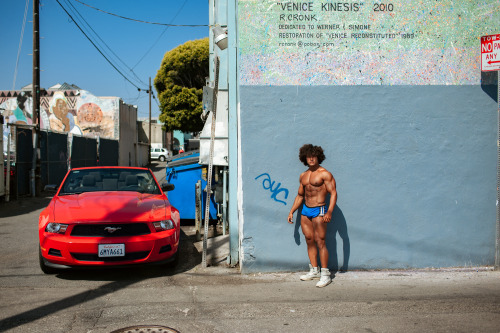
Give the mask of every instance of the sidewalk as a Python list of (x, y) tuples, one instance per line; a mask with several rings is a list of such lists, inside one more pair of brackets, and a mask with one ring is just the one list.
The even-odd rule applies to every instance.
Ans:
[[(228, 268), (218, 267), (198, 268), (167, 279), (162, 289), (149, 290), (138, 286), (114, 293), (112, 303), (106, 305), (107, 310), (91, 332), (104, 333), (116, 328), (117, 314), (127, 324), (159, 324), (184, 332), (366, 332), (499, 332), (500, 322), (500, 273), (485, 268), (401, 271), (354, 271), (336, 275), (331, 285), (324, 288), (315, 288), (315, 281), (299, 281), (300, 273), (277, 273), (241, 275)], [(138, 306), (129, 309), (124, 306), (132, 297)], [(163, 299), (161, 303), (147, 301), (148, 295), (152, 299)], [(156, 307), (165, 307), (161, 312)]]
[(229, 249), (226, 235), (207, 239), (212, 266), (201, 268), (200, 242), (191, 243), (194, 226), (183, 226), (183, 256), (176, 269), (158, 268), (132, 268), (112, 270), (70, 271), (54, 275), (44, 275), (38, 267), (36, 227), (39, 212), (48, 202), (47, 198), (34, 198), (0, 205), (0, 250), (3, 254), (0, 269), (0, 332), (73, 333), (108, 333), (131, 326), (145, 325), (170, 327), (180, 332), (234, 333), (261, 332), (387, 332), (391, 333), (410, 332), (500, 332), (500, 271), (493, 271), (491, 267), (407, 270), (351, 271), (336, 274), (331, 284), (324, 288), (315, 288), (316, 281), (300, 281), (299, 277), (303, 272), (241, 274), (238, 269), (228, 267), (225, 262)]

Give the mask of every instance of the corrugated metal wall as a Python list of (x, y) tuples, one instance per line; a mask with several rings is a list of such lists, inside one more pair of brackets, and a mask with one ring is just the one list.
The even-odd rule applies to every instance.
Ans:
[(92, 138), (73, 136), (72, 144), (71, 149), (71, 168), (86, 167), (93, 166), (97, 166), (97, 140)]

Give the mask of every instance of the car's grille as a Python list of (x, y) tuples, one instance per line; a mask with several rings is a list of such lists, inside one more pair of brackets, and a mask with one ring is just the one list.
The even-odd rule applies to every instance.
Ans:
[(125, 224), (85, 224), (75, 225), (71, 233), (71, 236), (88, 237), (113, 237), (134, 236), (150, 234), (150, 230), (147, 224), (143, 223), (129, 223)]
[(96, 254), (80, 253), (70, 253), (76, 260), (83, 261), (90, 261), (94, 262), (98, 261), (103, 262), (115, 262), (120, 261), (137, 260), (146, 258), (149, 255), (150, 251), (144, 251), (140, 252), (127, 253), (125, 256), (117, 257), (100, 257)]

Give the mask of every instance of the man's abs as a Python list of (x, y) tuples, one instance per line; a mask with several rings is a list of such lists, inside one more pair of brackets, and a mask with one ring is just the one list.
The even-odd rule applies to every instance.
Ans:
[(304, 203), (309, 207), (315, 207), (325, 205), (326, 194), (327, 194), (326, 190), (322, 190), (324, 191), (306, 191), (304, 198)]

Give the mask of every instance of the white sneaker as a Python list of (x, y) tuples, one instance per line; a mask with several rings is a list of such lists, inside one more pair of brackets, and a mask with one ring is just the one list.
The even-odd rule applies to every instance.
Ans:
[(311, 266), (313, 265), (309, 264), (310, 270), (307, 274), (300, 276), (300, 280), (305, 281), (316, 279), (319, 279), (320, 277), (320, 273), (318, 267), (313, 267)]
[(320, 280), (316, 285), (316, 287), (320, 287), (318, 288), (324, 287), (331, 283), (332, 279), (331, 280), (330, 272), (328, 268), (321, 268), (320, 279)]

